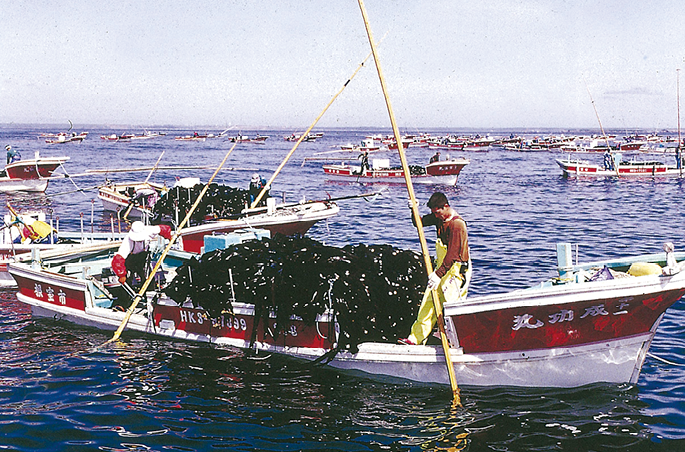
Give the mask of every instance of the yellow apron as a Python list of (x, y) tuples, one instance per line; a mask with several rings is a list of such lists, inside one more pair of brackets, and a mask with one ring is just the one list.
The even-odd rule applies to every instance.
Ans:
[[(440, 300), (444, 306), (445, 302), (454, 302), (462, 298), (466, 298), (471, 277), (471, 263), (469, 262), (466, 272), (461, 272), (462, 262), (455, 262), (442, 278), (438, 286), (437, 291)], [(417, 319), (412, 326), (408, 339), (417, 344), (423, 344), (432, 331), (437, 321), (432, 296), (432, 291), (426, 288), (417, 317)], [(436, 244), (436, 269), (441, 266), (447, 252), (447, 245), (446, 247), (438, 237)]]

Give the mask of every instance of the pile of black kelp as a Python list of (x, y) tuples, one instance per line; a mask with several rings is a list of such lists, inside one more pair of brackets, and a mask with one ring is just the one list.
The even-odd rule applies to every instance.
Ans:
[(255, 330), (260, 321), (267, 320), (269, 312), (276, 312), (277, 335), (288, 329), (291, 316), (299, 316), (307, 325), (313, 325), (318, 314), (322, 314), (330, 307), (334, 313), (340, 329), (338, 348), (356, 352), (360, 342), (394, 342), (408, 333), (416, 315), (426, 282), (425, 268), (421, 256), (413, 251), (401, 250), (388, 245), (349, 245), (342, 248), (328, 246), (309, 238), (276, 235), (273, 239), (251, 240), (203, 255), (199, 261), (195, 259), (177, 269), (177, 275), (164, 292), (180, 304), (190, 298), (194, 305), (203, 307), (213, 320), (232, 310), (229, 268), (234, 285), (235, 300), (255, 304)]
[[(191, 218), (192, 223), (197, 224), (207, 219), (229, 218), (238, 216), (250, 202), (250, 196), (248, 190), (212, 183), (203, 197)], [(205, 185), (200, 183), (191, 188), (177, 187), (171, 188), (168, 193), (160, 198), (156, 203), (153, 210), (153, 222), (160, 222), (178, 218), (184, 218), (198, 197)]]
[[(426, 171), (425, 167), (420, 166), (416, 165), (409, 165), (409, 167), (410, 175), (414, 176), (418, 176), (425, 175)], [(401, 170), (404, 168), (400, 167), (392, 167), (391, 170)]]

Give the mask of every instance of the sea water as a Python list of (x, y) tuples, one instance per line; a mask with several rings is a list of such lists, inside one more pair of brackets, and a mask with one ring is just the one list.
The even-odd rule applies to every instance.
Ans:
[[(636, 385), (599, 383), (573, 389), (462, 387), (462, 407), (452, 406), (449, 387), (413, 383), (393, 384), (353, 376), (278, 356), (248, 356), (242, 350), (192, 343), (164, 341), (127, 333), (113, 346), (100, 347), (112, 334), (48, 319), (34, 319), (10, 289), (0, 292), (0, 448), (25, 451), (306, 450), (380, 451), (467, 450), (475, 451), (586, 450), (672, 451), (685, 449), (683, 301), (667, 310)], [(579, 179), (563, 177), (554, 160), (566, 156), (558, 152), (519, 152), (491, 149), (487, 152), (441, 152), (470, 159), (456, 186), (415, 184), (415, 191), (423, 212), (430, 193), (441, 189), (467, 222), (474, 270), (470, 293), (483, 295), (527, 287), (556, 274), (556, 242), (577, 243), (580, 262), (661, 251), (662, 242), (672, 241), (678, 250), (685, 250), (683, 199), (685, 179)], [(330, 245), (385, 244), (420, 251), (418, 237), (410, 222), (406, 188), (402, 183), (371, 183), (329, 179), (321, 169), (322, 162), (302, 160), (386, 130), (324, 129), (324, 137), (314, 143), (303, 143), (272, 185), (271, 195), (289, 201), (324, 199), (381, 191), (377, 198), (341, 200), (340, 214), (311, 228), (309, 235)], [(12, 144), (28, 159), (37, 151), (46, 156), (70, 156), (70, 160), (58, 171), (76, 175), (90, 170), (152, 167), (164, 150), (160, 166), (217, 166), (232, 146), (224, 137), (191, 143), (172, 140), (195, 130), (164, 128), (168, 135), (150, 140), (108, 143), (98, 136), (143, 130), (88, 126), (89, 136), (82, 144), (47, 145), (38, 134), (61, 131), (47, 126), (5, 126), (0, 129), (0, 144)], [(65, 230), (107, 230), (120, 227), (116, 217), (104, 212), (93, 188), (110, 181), (141, 181), (150, 171), (112, 172), (52, 181), (45, 194), (0, 195), (18, 209), (42, 209)], [(292, 130), (243, 130), (242, 134), (271, 136), (265, 144), (237, 144), (216, 181), (245, 189), (254, 171), (268, 178), (294, 144), (283, 140)], [(214, 170), (154, 171), (149, 180), (171, 185), (177, 177), (196, 176), (207, 182)], [(407, 149), (410, 164), (426, 164), (433, 152), (423, 148)], [(378, 154), (399, 165), (395, 154)], [(434, 231), (425, 229), (432, 247)], [(649, 156), (653, 159), (674, 160), (671, 156)], [(421, 130), (436, 135), (452, 132)], [(600, 162), (602, 156), (582, 156)], [(219, 133), (220, 129), (196, 131)]]

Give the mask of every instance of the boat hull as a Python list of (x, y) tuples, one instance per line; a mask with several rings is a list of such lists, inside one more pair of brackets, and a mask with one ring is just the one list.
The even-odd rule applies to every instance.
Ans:
[(585, 176), (604, 177), (682, 177), (685, 171), (680, 169), (662, 164), (621, 164), (614, 170), (610, 170), (598, 165), (584, 161), (567, 159), (569, 160), (556, 160), (562, 171), (563, 175), (571, 177)]
[(220, 220), (186, 228), (182, 230), (179, 240), (181, 248), (186, 252), (202, 253), (204, 245), (204, 239), (206, 235), (229, 233), (239, 229), (254, 228), (267, 229), (273, 234), (279, 233), (287, 236), (298, 235), (303, 235), (316, 223), (336, 215), (339, 211), (337, 204), (330, 202), (315, 202), (279, 209), (275, 209), (274, 212), (240, 218), (235, 220)]
[[(395, 181), (399, 182), (404, 181), (404, 173), (403, 169), (379, 168), (366, 169), (361, 173), (359, 173), (359, 167), (342, 164), (336, 165), (324, 165), (323, 170), (328, 176), (340, 177), (348, 179), (353, 178), (358, 180), (371, 181)], [(464, 158), (459, 160), (443, 161), (428, 164), (425, 168), (425, 173), (419, 175), (411, 174), (412, 182), (439, 183), (452, 185), (456, 184), (460, 171), (470, 162)]]
[[(494, 295), (471, 298), (445, 304), (446, 330), (451, 347), (450, 353), (457, 379), (461, 385), (490, 386), (574, 387), (597, 382), (633, 383), (637, 381), (649, 347), (665, 311), (685, 293), (685, 271), (672, 276), (650, 275), (581, 283), (572, 281)], [(163, 297), (155, 302), (148, 301), (144, 313), (133, 314), (129, 329), (172, 339), (195, 341), (281, 354), (304, 360), (316, 360), (332, 349), (338, 334), (336, 322), (329, 314), (320, 314), (312, 325), (293, 317), (284, 332), (276, 334), (274, 314), (256, 326), (253, 305), (234, 302), (233, 311), (212, 320), (202, 308), (189, 305), (180, 306), (172, 300)], [(77, 324), (111, 330), (118, 328), (122, 313), (109, 310), (109, 301), (98, 295), (98, 287), (89, 279), (74, 271), (73, 276), (25, 263), (10, 263), (9, 270), (19, 286), (18, 300), (31, 306), (35, 315), (65, 319)], [(424, 383), (449, 384), (449, 379), (441, 346), (409, 346), (384, 343), (361, 343), (357, 353), (342, 351), (336, 354), (329, 363), (332, 367), (382, 380), (405, 380)], [(85, 268), (94, 271), (98, 266), (90, 262)]]

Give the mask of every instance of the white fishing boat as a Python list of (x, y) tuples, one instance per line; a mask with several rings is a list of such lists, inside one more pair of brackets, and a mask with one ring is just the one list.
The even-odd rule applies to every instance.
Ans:
[(83, 250), (92, 250), (92, 247), (105, 243), (121, 240), (125, 235), (113, 231), (109, 233), (80, 231), (58, 231), (59, 224), (48, 223), (44, 211), (27, 211), (19, 213), (8, 205), (10, 212), (4, 215), (4, 223), (0, 232), (0, 287), (13, 287), (17, 284), (7, 271), (7, 264), (27, 259), (34, 250), (53, 252), (59, 250), (59, 252)]
[[(635, 383), (664, 312), (685, 293), (685, 253), (661, 253), (583, 264), (571, 263), (571, 245), (559, 244), (559, 275), (534, 287), (501, 294), (473, 297), (444, 305), (444, 310), (454, 371), (460, 384), (479, 386), (575, 387), (596, 382)], [(356, 353), (335, 350), (339, 333), (334, 312), (322, 312), (312, 323), (293, 316), (285, 334), (275, 335), (275, 312), (262, 322), (255, 322), (254, 305), (236, 300), (231, 311), (212, 319), (203, 307), (187, 300), (179, 303), (157, 292), (149, 292), (145, 303), (130, 317), (128, 329), (170, 339), (206, 342), (216, 345), (255, 349), (259, 352), (276, 353), (307, 360), (326, 358), (331, 367), (383, 380), (390, 379), (442, 384), (449, 384), (442, 346), (410, 346), (386, 343), (361, 343)], [(19, 286), (18, 300), (32, 307), (33, 315), (60, 319), (106, 330), (115, 330), (124, 318), (113, 295), (118, 283), (109, 266), (115, 246), (87, 258), (80, 258), (78, 263), (67, 254), (55, 259), (41, 259), (35, 252), (31, 262), (9, 263), (9, 270)], [(192, 254), (172, 250), (165, 260), (168, 274), (173, 274), (173, 268)]]
[(594, 177), (682, 177), (685, 170), (677, 165), (669, 165), (661, 161), (651, 160), (638, 160), (634, 158), (631, 160), (623, 160), (621, 154), (616, 153), (612, 153), (610, 159), (606, 158), (602, 164), (594, 163), (586, 160), (568, 158), (555, 160), (561, 169), (564, 176), (571, 177), (583, 177), (587, 176)]
[(153, 207), (159, 198), (169, 191), (167, 185), (146, 181), (144, 182), (127, 182), (113, 183), (109, 182), (98, 189), (98, 196), (105, 211), (116, 212), (122, 216), (124, 215), (128, 218), (142, 218), (151, 216)]

